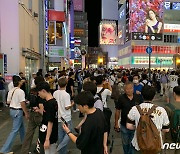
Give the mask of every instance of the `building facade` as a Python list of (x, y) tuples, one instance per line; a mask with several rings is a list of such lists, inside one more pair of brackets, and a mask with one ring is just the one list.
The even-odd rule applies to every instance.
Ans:
[(12, 75), (21, 72), (25, 73), (26, 78), (28, 79), (30, 78), (32, 73), (37, 71), (39, 67), (40, 63), (39, 44), (39, 2), (35, 0), (7, 0), (5, 1), (0, 1), (0, 53), (6, 55), (6, 58), (4, 62), (7, 64), (3, 66), (6, 74)]
[[(149, 67), (149, 55), (146, 51), (147, 47), (152, 48), (151, 58), (150, 63), (151, 61), (151, 68), (164, 69), (171, 69), (175, 67), (173, 60), (174, 54), (180, 53), (179, 29), (180, 21), (180, 17), (178, 14), (180, 13), (179, 2), (174, 0), (172, 1), (156, 0), (153, 2), (147, 1), (143, 1), (138, 5), (135, 0), (127, 1), (121, 6), (119, 10), (118, 33), (118, 38), (119, 44), (118, 51), (119, 65), (128, 68), (133, 68), (131, 67), (140, 68), (144, 67), (147, 68)], [(142, 9), (138, 9), (139, 6)]]

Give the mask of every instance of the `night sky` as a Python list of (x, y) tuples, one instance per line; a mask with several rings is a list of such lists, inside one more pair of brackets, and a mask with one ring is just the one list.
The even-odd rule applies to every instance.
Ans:
[(85, 0), (85, 11), (87, 12), (88, 24), (88, 46), (91, 47), (98, 47), (99, 43), (97, 42), (99, 42), (98, 37), (98, 30), (99, 32), (98, 28), (101, 18), (101, 0)]

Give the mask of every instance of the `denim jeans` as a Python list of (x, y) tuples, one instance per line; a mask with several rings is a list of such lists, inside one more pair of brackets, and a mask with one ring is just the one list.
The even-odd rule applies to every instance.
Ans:
[[(67, 154), (67, 147), (70, 140), (69, 136), (68, 136), (62, 127), (62, 123), (60, 121), (58, 124), (58, 140), (59, 144), (57, 148), (57, 150), (59, 153), (60, 154)], [(70, 121), (66, 122), (68, 123), (68, 126), (71, 131), (72, 131), (72, 122)]]
[(131, 142), (134, 136), (134, 129), (133, 131), (126, 128), (125, 126), (121, 125), (120, 130), (121, 128), (121, 134), (122, 142), (124, 153), (125, 154), (134, 154), (134, 149)]
[(23, 112), (22, 110), (18, 110), (10, 109), (10, 115), (12, 118), (13, 122), (13, 126), (11, 131), (5, 143), (0, 151), (2, 153), (6, 153), (10, 152), (11, 148), (12, 145), (14, 141), (16, 136), (17, 136), (17, 135), (19, 131), (21, 142), (23, 142), (25, 136), (25, 132), (23, 118)]

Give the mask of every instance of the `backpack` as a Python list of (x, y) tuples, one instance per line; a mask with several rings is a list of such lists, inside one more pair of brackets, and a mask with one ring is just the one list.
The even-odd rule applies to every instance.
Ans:
[(30, 101), (30, 107), (36, 105), (37, 104), (37, 100), (38, 94), (37, 90), (33, 88), (32, 90), (31, 88), (28, 98), (29, 103)]
[[(108, 135), (110, 132), (111, 125), (110, 121), (112, 114), (112, 112), (110, 108), (104, 107), (103, 108), (103, 112), (105, 119), (107, 123), (108, 129)], [(102, 102), (102, 95), (101, 97), (102, 92), (106, 89), (102, 88), (98, 94), (97, 92), (98, 97), (95, 99), (95, 103), (99, 98)]]
[(144, 112), (138, 104), (136, 107), (140, 114), (140, 118), (138, 124), (136, 132), (137, 138), (137, 142), (141, 152), (143, 153), (141, 154), (156, 154), (161, 151), (161, 144), (160, 133), (156, 126), (153, 122), (151, 118), (151, 113), (158, 107), (155, 105), (153, 105), (151, 109), (150, 108), (148, 112)]
[(180, 141), (180, 109), (176, 107), (171, 103), (169, 103), (165, 106), (167, 107), (165, 108), (168, 114), (170, 121), (170, 130), (172, 139), (175, 143), (179, 143)]

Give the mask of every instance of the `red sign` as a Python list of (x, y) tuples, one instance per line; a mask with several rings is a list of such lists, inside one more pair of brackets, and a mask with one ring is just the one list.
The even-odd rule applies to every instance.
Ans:
[(48, 11), (49, 17), (49, 21), (57, 21), (64, 22), (65, 20), (65, 13), (61, 11), (50, 10)]

